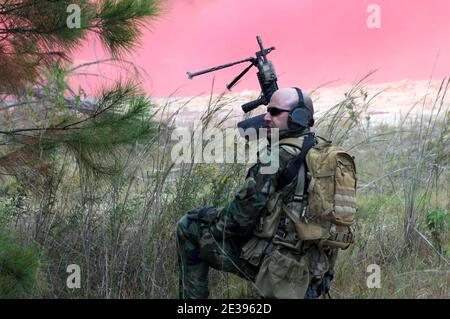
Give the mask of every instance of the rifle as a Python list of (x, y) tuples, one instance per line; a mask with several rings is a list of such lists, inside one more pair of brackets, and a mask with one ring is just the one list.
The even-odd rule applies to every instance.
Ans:
[[(257, 75), (261, 89), (261, 93), (259, 98), (253, 101), (246, 103), (241, 106), (243, 111), (247, 113), (261, 105), (267, 105), (268, 104), (273, 93), (278, 89), (277, 78), (272, 62), (267, 59), (267, 55), (272, 51), (275, 50), (275, 47), (265, 48), (262, 43), (261, 36), (256, 36), (260, 50), (255, 53), (256, 57), (252, 57), (203, 70), (196, 72), (187, 72), (188, 79), (191, 79), (196, 76), (226, 68), (242, 63), (250, 62), (250, 65), (248, 66), (228, 84), (225, 86), (229, 91), (253, 66), (257, 67), (258, 71)], [(256, 129), (265, 127), (264, 118), (263, 120), (264, 114), (263, 114), (247, 119), (238, 123), (238, 126), (244, 130), (251, 127)]]

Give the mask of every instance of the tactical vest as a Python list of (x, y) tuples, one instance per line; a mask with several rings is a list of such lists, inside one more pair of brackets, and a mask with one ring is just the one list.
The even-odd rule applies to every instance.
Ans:
[[(288, 186), (271, 194), (264, 209), (258, 219), (252, 237), (242, 248), (240, 257), (256, 267), (260, 266), (263, 258), (266, 254), (269, 243), (273, 242), (287, 247), (296, 251), (300, 251), (301, 243), (296, 232), (294, 223), (287, 216), (284, 212), (283, 204), (283, 198), (288, 197), (287, 192), (292, 191), (292, 187)], [(298, 154), (300, 150), (296, 147), (289, 145), (281, 145), (280, 147), (292, 156), (292, 158)], [(297, 139), (301, 144), (304, 137), (298, 137)]]
[[(264, 213), (260, 216), (255, 229), (254, 235), (259, 238), (271, 241), (275, 244), (281, 245), (297, 251), (301, 251), (301, 241), (296, 231), (295, 222), (291, 219), (287, 213), (290, 204), (291, 204), (290, 200), (293, 200), (297, 179), (282, 189), (271, 194), (268, 200)], [(279, 147), (294, 157), (300, 153), (303, 137), (294, 137), (279, 140)]]

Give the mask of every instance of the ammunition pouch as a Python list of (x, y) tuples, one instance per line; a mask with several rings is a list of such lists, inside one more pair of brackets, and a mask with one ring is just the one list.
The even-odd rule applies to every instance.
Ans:
[(279, 249), (275, 249), (272, 253), (266, 256), (256, 277), (255, 284), (260, 295), (265, 298), (298, 299), (303, 299), (307, 290), (309, 283), (308, 257), (306, 255), (302, 256), (297, 255), (297, 256), (286, 253)]

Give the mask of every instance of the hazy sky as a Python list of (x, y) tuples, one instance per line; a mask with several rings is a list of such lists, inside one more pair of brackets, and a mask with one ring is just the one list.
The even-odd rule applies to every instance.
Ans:
[[(147, 73), (143, 78), (143, 85), (147, 93), (154, 96), (166, 96), (178, 89), (177, 95), (194, 95), (204, 92), (209, 92), (214, 74), (216, 92), (223, 90), (225, 85), (247, 65), (243, 64), (188, 80), (186, 76), (186, 71), (194, 71), (250, 57), (258, 50), (256, 35), (261, 35), (265, 47), (275, 46), (276, 50), (269, 55), (275, 66), (279, 79), (279, 86), (297, 86), (303, 88), (312, 88), (328, 81), (341, 80), (335, 84), (352, 83), (371, 70), (379, 69), (371, 78), (373, 82), (381, 82), (405, 79), (429, 79), (434, 69), (433, 78), (440, 79), (450, 74), (450, 1), (446, 0), (263, 0), (172, 0), (166, 2), (165, 13), (144, 32), (141, 47), (127, 58), (135, 63)], [(75, 56), (75, 63), (102, 57), (103, 53), (99, 41), (93, 41)], [(235, 91), (259, 89), (254, 69), (235, 87)], [(368, 28), (367, 21), (374, 11), (366, 12), (371, 3), (380, 7), (380, 28)], [(93, 70), (109, 77), (114, 75), (107, 67)]]

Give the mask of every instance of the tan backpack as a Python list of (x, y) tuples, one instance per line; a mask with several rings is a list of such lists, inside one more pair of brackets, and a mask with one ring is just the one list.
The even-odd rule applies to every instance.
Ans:
[[(300, 168), (297, 179), (297, 183), (294, 198), (300, 198), (303, 202), (295, 201), (287, 205), (285, 210), (287, 214), (295, 223), (297, 232), (301, 240), (320, 240), (320, 244), (336, 248), (346, 249), (354, 240), (354, 234), (353, 227), (357, 210), (356, 201), (356, 187), (357, 183), (355, 162), (352, 156), (341, 147), (333, 146), (330, 141), (323, 140), (311, 148), (306, 155), (307, 178), (309, 185), (306, 194), (304, 194), (305, 177), (305, 168)], [(301, 140), (293, 138), (280, 140), (280, 145), (289, 145), (302, 148)]]

